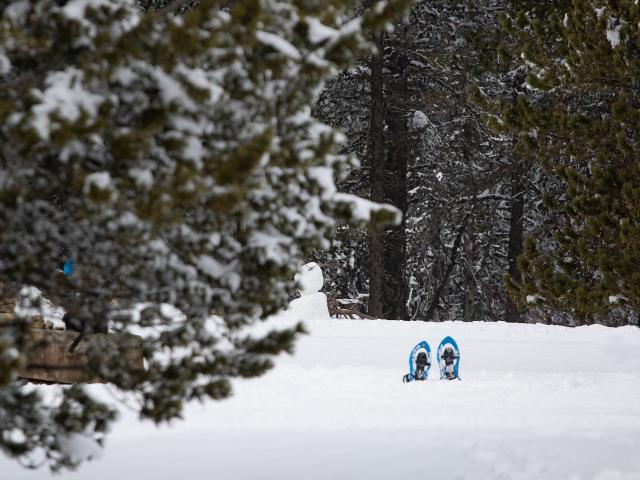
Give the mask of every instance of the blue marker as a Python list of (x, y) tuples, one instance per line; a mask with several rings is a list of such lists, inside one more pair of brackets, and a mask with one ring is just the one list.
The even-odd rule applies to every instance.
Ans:
[(73, 273), (74, 269), (74, 264), (72, 259), (70, 258), (69, 258), (64, 262), (63, 267), (63, 272), (65, 276), (69, 276)]

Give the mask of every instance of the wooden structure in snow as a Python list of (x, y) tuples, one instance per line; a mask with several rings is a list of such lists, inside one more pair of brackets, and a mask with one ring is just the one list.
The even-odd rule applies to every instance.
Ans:
[[(89, 350), (111, 352), (122, 352), (118, 357), (118, 361), (124, 361), (130, 371), (140, 370), (144, 368), (142, 353), (142, 339), (136, 335), (117, 333), (86, 334), (73, 352), (67, 351), (80, 332), (44, 328), (46, 324), (41, 320), (35, 319), (32, 324), (26, 348), (27, 364), (26, 368), (18, 373), (19, 377), (32, 381), (40, 383), (71, 384), (76, 383), (105, 383), (97, 373), (90, 370)], [(11, 312), (0, 312), (0, 330), (3, 322), (15, 321), (15, 315)], [(104, 364), (109, 366), (109, 357), (105, 355)]]
[[(25, 370), (18, 372), (18, 376), (32, 381), (69, 384), (74, 383), (103, 383), (104, 381), (99, 375), (88, 368), (90, 362), (88, 354), (89, 349), (96, 351), (122, 351), (124, 356), (119, 359), (124, 360), (129, 370), (139, 370), (144, 369), (141, 345), (141, 338), (131, 334), (109, 333), (87, 334), (72, 353), (68, 351), (69, 347), (80, 333), (72, 331), (38, 329), (32, 328), (30, 334), (30, 339), (27, 348), (27, 366)], [(105, 356), (105, 365), (109, 364), (108, 356)]]

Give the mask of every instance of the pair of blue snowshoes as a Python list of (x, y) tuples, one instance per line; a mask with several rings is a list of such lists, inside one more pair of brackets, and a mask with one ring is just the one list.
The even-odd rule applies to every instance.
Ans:
[[(460, 379), (458, 373), (460, 358), (460, 351), (458, 345), (452, 337), (446, 336), (440, 343), (436, 355), (440, 371), (440, 380), (446, 379), (449, 380)], [(413, 381), (422, 381), (427, 380), (431, 364), (431, 350), (427, 341), (421, 341), (412, 350), (409, 357), (409, 365), (410, 369), (408, 374), (404, 375), (403, 382), (406, 383)]]

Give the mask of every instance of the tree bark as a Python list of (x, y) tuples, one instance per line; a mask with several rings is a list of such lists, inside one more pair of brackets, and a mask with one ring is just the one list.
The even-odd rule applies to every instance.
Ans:
[(475, 256), (475, 243), (472, 236), (468, 235), (465, 239), (464, 244), (464, 248), (466, 264), (465, 280), (466, 288), (463, 307), (463, 321), (471, 321), (475, 320), (476, 314), (476, 306), (475, 302), (477, 290), (476, 279), (473, 271)]
[(408, 297), (406, 233), (407, 193), (408, 141), (407, 119), (404, 112), (407, 101), (407, 70), (408, 60), (405, 54), (400, 53), (391, 56), (388, 62), (388, 70), (393, 74), (387, 83), (389, 94), (385, 112), (385, 116), (389, 131), (389, 143), (387, 151), (387, 159), (385, 171), (385, 198), (402, 212), (402, 220), (399, 225), (389, 228), (385, 231), (384, 262), (385, 273), (384, 278), (384, 317), (390, 319), (408, 319), (407, 305)]
[[(523, 231), (524, 189), (522, 185), (520, 174), (516, 173), (512, 178), (511, 189), (511, 199), (510, 218), (509, 241), (508, 257), (509, 267), (509, 274), (514, 280), (519, 282), (521, 279), (521, 273), (517, 266), (517, 259), (523, 250)], [(518, 322), (521, 320), (520, 313), (515, 302), (509, 297), (507, 304), (506, 320), (509, 322)]]
[[(371, 98), (368, 149), (370, 164), (370, 197), (372, 201), (380, 203), (384, 202), (384, 190), (385, 186), (384, 169), (385, 158), (384, 143), (384, 95), (383, 74), (384, 34), (376, 32), (372, 36), (378, 50), (371, 56), (370, 71), (370, 90)], [(371, 228), (369, 234), (369, 286), (368, 315), (378, 318), (383, 318), (383, 291), (384, 253), (383, 230)]]

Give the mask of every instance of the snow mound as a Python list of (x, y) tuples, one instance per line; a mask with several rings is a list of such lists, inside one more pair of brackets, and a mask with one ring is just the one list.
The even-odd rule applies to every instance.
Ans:
[(291, 302), (287, 311), (289, 315), (301, 321), (318, 320), (328, 320), (330, 317), (327, 302), (327, 298), (325, 294), (321, 292), (306, 295)]

